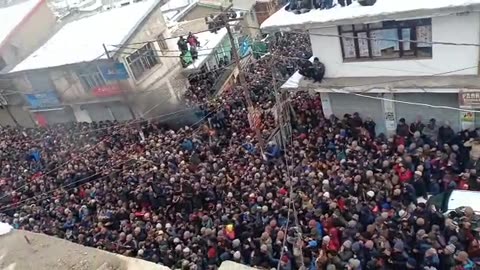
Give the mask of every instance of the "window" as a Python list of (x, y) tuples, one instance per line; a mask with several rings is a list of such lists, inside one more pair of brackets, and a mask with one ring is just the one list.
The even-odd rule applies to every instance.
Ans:
[(34, 91), (40, 91), (42, 92), (47, 91), (51, 91), (55, 89), (56, 89), (51, 77), (49, 70), (31, 70), (33, 71), (28, 71), (26, 75)]
[[(342, 50), (344, 60), (349, 61), (359, 60), (409, 58), (432, 58), (432, 32), (431, 19), (415, 19), (417, 20), (397, 21), (387, 21), (369, 24), (344, 25), (339, 27), (339, 32), (342, 37), (340, 39)], [(410, 40), (417, 41), (419, 42), (410, 42)]]
[(160, 63), (160, 62), (152, 44), (153, 43), (147, 43), (146, 45), (139, 49), (135, 52), (129, 55), (126, 59), (129, 67), (132, 73), (136, 80), (139, 80), (146, 72), (154, 67)]
[(96, 88), (99, 87), (107, 85), (99, 70), (97, 69), (92, 69), (94, 68), (86, 70), (81, 70), (77, 71), (77, 75), (79, 78), (83, 86), (87, 91), (91, 91)]
[(168, 50), (168, 45), (163, 34), (160, 34), (157, 39), (158, 39), (158, 43), (160, 48), (162, 52), (164, 52)]

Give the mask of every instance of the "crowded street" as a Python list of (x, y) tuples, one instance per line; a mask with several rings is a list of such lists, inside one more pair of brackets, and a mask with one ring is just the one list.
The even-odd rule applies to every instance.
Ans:
[[(447, 215), (441, 204), (425, 203), (430, 196), (461, 191), (480, 191), (478, 133), (474, 129), (456, 133), (441, 119), (420, 119), (412, 124), (400, 119), (395, 137), (375, 133), (375, 122), (353, 111), (349, 115), (324, 116), (320, 95), (304, 92), (289, 93), (293, 132), (291, 143), (284, 149), (268, 140), (263, 150), (248, 122), (245, 100), (234, 91), (206, 101), (211, 85), (204, 80), (192, 88), (205, 110), (210, 123), (174, 130), (153, 120), (133, 120), (129, 122), (70, 123), (38, 128), (3, 127), (1, 131), (0, 221), (10, 223), (14, 228), (47, 234), (83, 245), (159, 263), (174, 269), (213, 269), (228, 260), (263, 269), (349, 269), (353, 270), (368, 269), (476, 269), (476, 262), (480, 257), (479, 231), (478, 202), (473, 201), (461, 211), (454, 209)], [(268, 110), (274, 98), (269, 57), (274, 57), (274, 65), (285, 80), (298, 69), (299, 61), (310, 58), (308, 36), (289, 34), (277, 40), (271, 55), (257, 61), (245, 72), (255, 105), (264, 109), (261, 134), (266, 141), (276, 124)]]

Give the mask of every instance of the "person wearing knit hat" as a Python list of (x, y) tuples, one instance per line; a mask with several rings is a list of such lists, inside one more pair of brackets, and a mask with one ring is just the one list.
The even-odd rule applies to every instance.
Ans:
[(235, 253), (234, 251), (233, 258), (235, 261), (240, 261), (241, 259), (241, 255), (240, 251), (236, 251)]
[(313, 240), (312, 240), (308, 242), (307, 248), (316, 248), (318, 244), (317, 241)]
[(328, 244), (330, 241), (330, 236), (327, 235), (323, 237), (322, 240), (322, 245)]
[(348, 265), (350, 268), (348, 269), (355, 270), (359, 270), (361, 266), (361, 264), (360, 260), (353, 258), (348, 261)]
[(241, 245), (241, 241), (238, 239), (234, 239), (232, 242), (232, 246), (233, 248), (237, 248)]
[(445, 247), (444, 252), (444, 253), (450, 255), (450, 254), (454, 254), (456, 250), (456, 249), (455, 245), (451, 244), (449, 244)]
[(289, 263), (290, 265), (290, 260), (288, 256), (287, 255), (283, 255), (280, 260), (280, 262), (285, 268)]
[(351, 247), (351, 250), (355, 253), (357, 253), (361, 251), (362, 246), (360, 242), (354, 242)]
[[(464, 251), (460, 251), (455, 257), (455, 261), (456, 260), (461, 263), (462, 266), (469, 265), (471, 264), (470, 261), (468, 253)], [(465, 268), (465, 267), (462, 269), (470, 269), (470, 268)]]
[(416, 224), (419, 226), (421, 226), (425, 225), (425, 220), (423, 218), (419, 218), (416, 220)]
[(404, 245), (403, 241), (399, 240), (397, 240), (394, 245), (393, 249), (395, 250), (393, 251), (399, 252), (403, 252), (404, 250)]
[(408, 259), (406, 265), (407, 269), (417, 269), (417, 263), (415, 259), (411, 257), (409, 258)]
[(336, 270), (336, 268), (335, 264), (328, 264), (326, 268), (326, 270)]
[(439, 252), (440, 253), (439, 256), (441, 264), (444, 270), (445, 269), (453, 269), (456, 265), (457, 264), (454, 257), (454, 252), (455, 254), (456, 249), (455, 245), (451, 244), (449, 244), (444, 248), (443, 253)]
[(364, 247), (368, 250), (372, 250), (374, 247), (374, 242), (371, 240), (367, 240), (364, 245)]
[(346, 240), (343, 244), (342, 246), (347, 249), (350, 249), (352, 246), (352, 242), (350, 240)]

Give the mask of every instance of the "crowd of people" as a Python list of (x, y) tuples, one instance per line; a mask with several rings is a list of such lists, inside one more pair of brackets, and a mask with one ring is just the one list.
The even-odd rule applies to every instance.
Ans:
[[(38, 128), (1, 128), (0, 133), (0, 221), (10, 223), (15, 228), (44, 233), (95, 248), (144, 259), (176, 269), (214, 269), (224, 261), (229, 260), (264, 269), (322, 269), (380, 270), (411, 269), (464, 270), (476, 268), (476, 260), (480, 257), (479, 220), (472, 208), (446, 216), (439, 207), (434, 207), (419, 200), (455, 189), (480, 190), (480, 169), (476, 149), (478, 134), (473, 130), (456, 133), (446, 123), (439, 127), (433, 119), (424, 125), (421, 118), (409, 125), (401, 118), (395, 137), (375, 133), (375, 122), (353, 112), (342, 117), (323, 116), (320, 96), (297, 92), (290, 97), (293, 133), (291, 144), (283, 150), (272, 141), (262, 148), (249, 126), (247, 111), (242, 95), (227, 93), (224, 97), (209, 101), (205, 108), (212, 121), (197, 128), (185, 127), (175, 131), (153, 122), (115, 123), (75, 123)], [(272, 102), (272, 80), (267, 80), (269, 58), (251, 66), (247, 79), (252, 88), (252, 98), (257, 106), (268, 111)], [(272, 66), (281, 74), (280, 67), (286, 67), (284, 78), (298, 67), (297, 57), (310, 58), (309, 52), (298, 52), (303, 46), (288, 46), (287, 41), (301, 40), (306, 37), (294, 35), (279, 38), (278, 51), (284, 51)], [(271, 124), (264, 124), (265, 135), (274, 127), (275, 119), (269, 117)]]

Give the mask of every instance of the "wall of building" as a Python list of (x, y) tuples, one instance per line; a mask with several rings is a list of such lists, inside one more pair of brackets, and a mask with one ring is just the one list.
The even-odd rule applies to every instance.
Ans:
[(276, 8), (277, 6), (274, 0), (266, 2), (257, 2), (255, 5), (255, 9), (256, 15), (258, 19), (258, 23), (261, 24), (271, 15), (276, 11)]
[[(66, 68), (64, 69), (51, 69), (50, 74), (52, 81), (63, 102), (67, 103), (72, 102), (78, 102), (84, 100), (93, 99), (89, 92), (86, 91), (80, 81), (76, 73), (70, 68)], [(91, 68), (97, 68), (93, 63)]]
[(204, 18), (208, 16), (213, 13), (215, 13), (219, 11), (219, 9), (206, 6), (197, 5), (183, 17), (180, 21), (190, 21), (192, 20)]
[[(309, 29), (314, 34), (310, 35), (312, 44), (313, 54), (319, 58), (326, 66), (326, 77), (364, 77), (387, 76), (422, 76), (462, 69), (469, 67), (476, 67), (471, 69), (461, 71), (449, 74), (476, 75), (478, 71), (479, 53), (479, 48), (475, 46), (451, 46), (434, 44), (432, 58), (430, 59), (422, 59), (402, 60), (400, 59), (373, 61), (344, 62), (339, 38), (337, 37), (314, 35), (316, 34), (339, 35), (337, 26), (319, 29)], [(436, 41), (462, 43), (472, 43), (476, 44), (480, 43), (480, 13), (468, 13), (470, 14), (452, 15), (432, 18), (432, 40)]]
[(40, 46), (54, 33), (56, 24), (56, 19), (54, 15), (47, 5), (47, 1), (43, 1), (33, 12), (31, 16), (26, 19), (12, 34), (2, 47), (0, 53), (8, 65), (5, 70), (12, 68), (23, 60)]
[[(423, 122), (427, 123), (432, 118), (436, 119), (440, 126), (443, 122), (448, 121), (453, 129), (457, 131), (461, 129), (460, 124), (460, 116), (458, 110), (439, 108), (432, 108), (423, 106), (413, 105), (402, 103), (395, 103), (395, 112), (397, 119), (404, 118), (409, 123), (413, 122), (418, 118), (422, 119)], [(421, 93), (406, 93), (402, 94), (395, 94), (395, 100), (420, 103), (439, 106), (445, 106), (455, 108), (459, 108), (458, 94), (454, 93), (443, 94)]]
[[(455, 131), (459, 131), (466, 127), (462, 125), (462, 112), (458, 110), (459, 106), (458, 97), (458, 93), (408, 93), (386, 94), (370, 94), (363, 97), (348, 94), (332, 93), (321, 93), (324, 115), (335, 114), (338, 118), (342, 119), (345, 113), (351, 114), (358, 112), (363, 119), (370, 117), (375, 121), (377, 134), (384, 133), (390, 135), (395, 133), (396, 125), (401, 118), (405, 118), (406, 122), (409, 124), (420, 118), (426, 124), (432, 118), (436, 119), (438, 125), (442, 125), (446, 120)], [(438, 106), (450, 107), (452, 109), (444, 108), (435, 108), (417, 105), (410, 103), (420, 103)]]
[[(130, 87), (133, 92), (145, 91), (149, 90), (150, 86), (154, 84), (159, 80), (172, 75), (172, 70), (182, 66), (181, 65), (178, 57), (178, 53), (174, 53), (167, 51), (162, 51), (158, 43), (156, 42), (152, 42), (158, 56), (158, 60), (162, 62), (141, 76), (143, 77), (135, 79), (126, 63), (126, 57), (134, 50), (128, 49), (121, 53), (118, 60), (124, 63), (130, 75)], [(157, 8), (151, 15), (140, 29), (134, 35), (128, 42), (130, 44), (128, 48), (140, 48), (145, 45), (144, 41), (157, 39), (159, 35), (163, 34), (164, 37), (169, 38), (169, 33), (165, 30), (167, 29), (161, 10)], [(172, 48), (173, 41), (167, 43), (169, 47), (168, 50), (179, 50), (176, 47)]]

